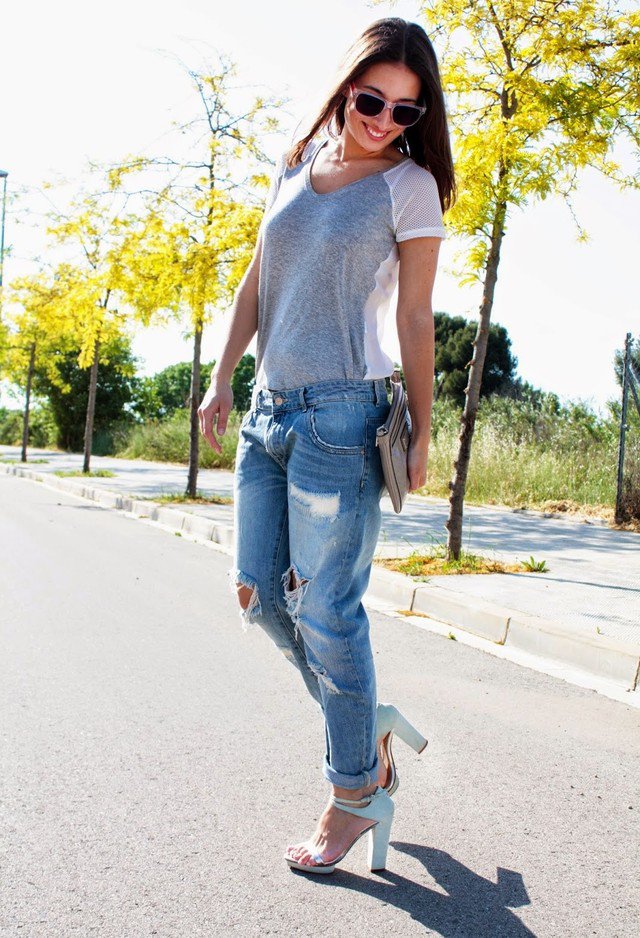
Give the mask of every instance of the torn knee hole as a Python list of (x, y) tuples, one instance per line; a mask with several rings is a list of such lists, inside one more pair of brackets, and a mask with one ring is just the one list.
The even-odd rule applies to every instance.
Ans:
[(289, 580), (288, 591), (293, 592), (299, 589), (304, 586), (309, 582), (308, 579), (302, 578), (298, 579), (295, 570), (291, 569), (288, 573), (289, 573)]
[(339, 694), (340, 690), (329, 676), (327, 673), (325, 668), (320, 666), (309, 660), (308, 659), (309, 668), (326, 687), (329, 692)]
[(286, 606), (289, 615), (294, 623), (294, 638), (298, 637), (300, 621), (300, 607), (309, 582), (308, 578), (301, 577), (296, 567), (292, 564), (285, 572), (282, 576), (281, 581), (283, 586)]
[(236, 594), (240, 604), (242, 618), (246, 627), (249, 621), (257, 616), (261, 615), (261, 608), (258, 589), (257, 585), (254, 579), (243, 572), (239, 570), (229, 570), (229, 586)]
[(257, 594), (257, 589), (254, 587), (248, 587), (241, 583), (236, 583), (238, 596), (241, 607), (245, 610), (247, 610), (251, 604), (251, 602)]

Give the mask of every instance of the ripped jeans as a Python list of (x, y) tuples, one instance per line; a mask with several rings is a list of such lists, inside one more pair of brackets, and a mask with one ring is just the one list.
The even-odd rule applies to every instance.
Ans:
[(355, 789), (376, 783), (378, 772), (376, 737), (376, 680), (367, 615), (361, 600), (367, 588), (381, 521), (380, 499), (385, 489), (375, 430), (385, 421), (390, 407), (384, 379), (369, 380), (332, 380), (280, 391), (254, 388), (251, 408), (244, 416), (239, 433), (234, 484), (235, 556), (229, 582), (235, 592), (238, 583), (252, 590), (246, 609), (240, 611), (245, 631), (251, 623), (259, 624), (301, 674), (308, 689), (324, 715), (326, 744), (322, 772), (336, 786)]

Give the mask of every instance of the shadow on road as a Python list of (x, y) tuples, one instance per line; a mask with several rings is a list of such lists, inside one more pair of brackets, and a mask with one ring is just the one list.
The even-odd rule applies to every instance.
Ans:
[(483, 878), (441, 850), (400, 841), (390, 841), (390, 846), (422, 863), (427, 873), (446, 891), (447, 895), (387, 870), (372, 874), (371, 879), (352, 874), (338, 868), (330, 877), (310, 876), (302, 871), (293, 872), (322, 886), (337, 886), (362, 893), (402, 910), (427, 929), (444, 938), (522, 938), (536, 935), (523, 924), (510, 909), (531, 904), (521, 874), (515, 871), (497, 867), (497, 883)]

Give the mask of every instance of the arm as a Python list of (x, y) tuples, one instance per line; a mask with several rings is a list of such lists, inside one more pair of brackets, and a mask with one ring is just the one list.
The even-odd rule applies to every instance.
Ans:
[(437, 237), (418, 237), (399, 242), (398, 247), (400, 260), (398, 286), (397, 324), (403, 372), (405, 377), (412, 427), (412, 436), (408, 456), (408, 469), (411, 492), (425, 485), (428, 450), (430, 438), (434, 375), (434, 358), (435, 350), (432, 296), (441, 239)]
[(214, 434), (214, 420), (217, 434), (221, 436), (226, 430), (229, 413), (233, 404), (233, 395), (230, 382), (234, 371), (257, 329), (258, 309), (258, 282), (262, 244), (262, 237), (259, 233), (255, 250), (251, 261), (238, 287), (233, 301), (231, 318), (221, 355), (212, 372), (211, 382), (198, 411), (201, 431), (212, 448), (220, 453), (223, 449)]

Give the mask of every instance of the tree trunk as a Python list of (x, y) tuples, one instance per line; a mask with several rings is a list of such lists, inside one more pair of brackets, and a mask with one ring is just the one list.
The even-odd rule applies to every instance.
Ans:
[(479, 313), (479, 320), (474, 345), (474, 352), (470, 367), (468, 383), (465, 389), (465, 405), (461, 419), (458, 454), (454, 464), (454, 476), (449, 484), (450, 492), (450, 510), (449, 517), (445, 525), (449, 532), (447, 546), (447, 560), (459, 560), (462, 543), (463, 508), (471, 451), (471, 445), (478, 407), (482, 376), (488, 340), (489, 328), (500, 256), (500, 250), (504, 232), (503, 227), (506, 215), (506, 201), (497, 202), (493, 224), (490, 248), (485, 269), (484, 291)]
[(31, 389), (35, 363), (36, 342), (32, 342), (27, 377), (24, 415), (23, 420), (22, 448), (21, 457), (21, 462), (27, 462), (27, 454), (29, 430), (30, 404)]
[(192, 498), (196, 498), (197, 490), (200, 429), (199, 425), (198, 410), (201, 402), (200, 389), (201, 380), (200, 375), (202, 335), (203, 328), (201, 320), (196, 325), (194, 336), (190, 399), (190, 439), (188, 481), (185, 494)]
[(96, 341), (94, 351), (94, 358), (91, 366), (87, 409), (86, 418), (84, 442), (84, 455), (83, 472), (88, 473), (90, 470), (90, 461), (92, 446), (93, 431), (95, 407), (98, 367), (99, 349), (99, 341)]

